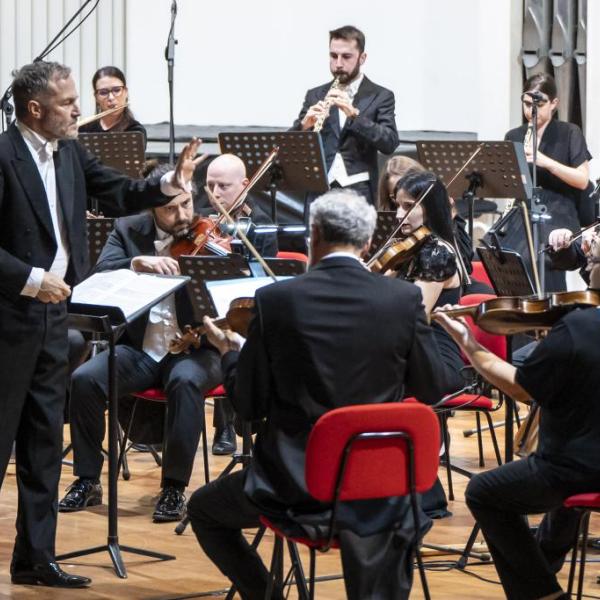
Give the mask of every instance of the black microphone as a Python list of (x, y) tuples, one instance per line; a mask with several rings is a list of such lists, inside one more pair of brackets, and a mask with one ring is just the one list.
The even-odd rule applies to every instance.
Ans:
[(173, 16), (176, 16), (177, 14), (177, 4), (176, 0), (172, 0), (171, 7), (171, 12)]
[(542, 92), (538, 91), (526, 91), (522, 96), (522, 97), (527, 96), (535, 103), (540, 103), (548, 101), (548, 99)]

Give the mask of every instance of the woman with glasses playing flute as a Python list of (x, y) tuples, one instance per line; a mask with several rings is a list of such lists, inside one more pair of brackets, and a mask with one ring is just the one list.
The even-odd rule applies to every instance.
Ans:
[(147, 137), (145, 128), (135, 118), (127, 105), (129, 97), (125, 74), (115, 66), (106, 66), (97, 70), (92, 78), (92, 82), (97, 112), (101, 113), (119, 107), (124, 109), (113, 112), (78, 128), (80, 133), (123, 132), (138, 131), (143, 133), (145, 142)]
[[(511, 130), (505, 135), (506, 140), (524, 142), (526, 158), (530, 164), (533, 160), (532, 111), (534, 100), (538, 106), (537, 115), (537, 184), (541, 189), (541, 199), (551, 219), (543, 222), (540, 239), (546, 242), (550, 231), (560, 228), (566, 228), (576, 232), (580, 227), (580, 205), (585, 204), (585, 190), (589, 183), (589, 160), (592, 158), (581, 129), (576, 125), (553, 118), (559, 102), (555, 81), (549, 74), (535, 74), (525, 82), (522, 95), (523, 113), (527, 122), (519, 127)], [(566, 289), (564, 272), (551, 270), (548, 263), (546, 267), (546, 291), (558, 291)], [(527, 251), (523, 248), (515, 248), (527, 259)]]

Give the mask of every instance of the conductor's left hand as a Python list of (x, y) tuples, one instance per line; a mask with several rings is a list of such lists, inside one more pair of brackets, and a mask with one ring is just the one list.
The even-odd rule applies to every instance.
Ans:
[(185, 191), (189, 190), (189, 185), (192, 179), (195, 167), (208, 157), (207, 153), (197, 156), (198, 149), (202, 143), (202, 140), (194, 137), (183, 149), (179, 155), (175, 169), (174, 178), (174, 184), (178, 187)]

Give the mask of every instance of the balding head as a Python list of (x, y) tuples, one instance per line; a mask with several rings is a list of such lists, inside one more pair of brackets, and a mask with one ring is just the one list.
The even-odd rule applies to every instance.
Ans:
[(230, 209), (236, 199), (248, 183), (245, 166), (242, 160), (238, 157), (232, 154), (223, 154), (214, 159), (209, 166), (207, 170), (207, 186), (214, 196), (226, 209)]

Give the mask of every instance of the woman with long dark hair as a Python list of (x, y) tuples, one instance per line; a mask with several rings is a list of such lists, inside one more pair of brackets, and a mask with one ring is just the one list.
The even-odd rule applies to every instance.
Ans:
[(122, 106), (123, 108), (79, 128), (80, 133), (89, 133), (142, 131), (146, 142), (146, 130), (134, 117), (128, 105), (129, 93), (125, 76), (121, 70), (114, 66), (106, 66), (97, 70), (92, 79), (92, 85), (94, 92), (97, 113)]
[[(530, 166), (533, 160), (533, 144), (532, 135), (527, 133), (533, 126), (532, 117), (534, 96), (539, 97), (537, 113), (537, 183), (541, 190), (541, 199), (551, 219), (542, 223), (540, 239), (546, 240), (550, 232), (558, 228), (566, 228), (576, 232), (580, 227), (580, 221), (578, 213), (585, 201), (583, 192), (589, 184), (589, 160), (592, 158), (581, 130), (578, 126), (554, 118), (559, 102), (556, 85), (552, 76), (542, 73), (531, 76), (525, 83), (522, 96), (523, 110), (526, 123), (519, 127), (511, 130), (506, 134), (505, 139), (512, 141), (525, 142), (525, 154)], [(564, 272), (551, 270), (551, 266), (548, 260), (546, 267), (546, 291), (558, 291), (566, 289)], [(529, 257), (524, 245), (524, 240), (520, 240), (518, 250), (527, 261)]]

